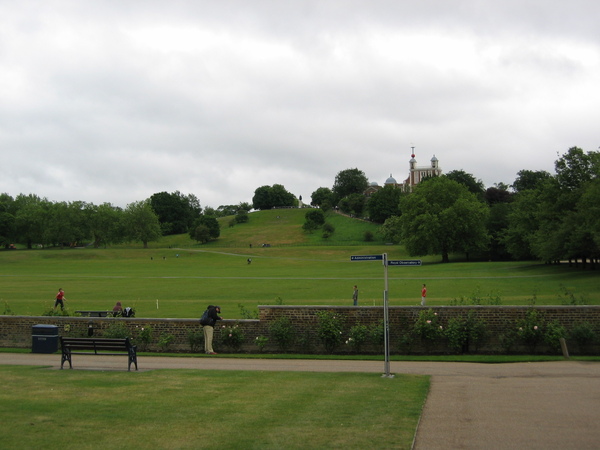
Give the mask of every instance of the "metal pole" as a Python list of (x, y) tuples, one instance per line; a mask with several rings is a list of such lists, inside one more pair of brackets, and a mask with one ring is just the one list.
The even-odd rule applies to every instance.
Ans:
[(383, 377), (394, 377), (390, 373), (390, 359), (389, 326), (389, 319), (388, 296), (388, 274), (387, 253), (383, 253), (384, 277), (384, 343), (384, 348), (385, 358), (384, 369), (385, 373), (384, 373)]

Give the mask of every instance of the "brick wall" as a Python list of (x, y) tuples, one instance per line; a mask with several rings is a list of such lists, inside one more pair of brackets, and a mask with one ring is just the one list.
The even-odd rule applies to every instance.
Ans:
[[(159, 340), (161, 335), (173, 335), (173, 340), (167, 350), (177, 352), (190, 352), (189, 333), (202, 332), (197, 319), (102, 318), (68, 317), (0, 316), (0, 347), (32, 348), (32, 326), (43, 324), (56, 325), (60, 336), (87, 336), (89, 327), (93, 328), (95, 336), (101, 336), (109, 328), (118, 323), (125, 325), (134, 341), (143, 329), (151, 327), (154, 332), (148, 351), (160, 351)], [(374, 327), (382, 322), (384, 308), (364, 306), (259, 306), (259, 320), (223, 320), (215, 329), (215, 351), (228, 353), (232, 351), (219, 343), (225, 326), (238, 326), (244, 336), (244, 342), (239, 351), (255, 353), (259, 351), (255, 338), (261, 336), (269, 337), (269, 326), (280, 317), (288, 317), (295, 331), (296, 341), (290, 351), (296, 353), (324, 353), (324, 348), (317, 335), (319, 311), (330, 311), (343, 318), (344, 326), (344, 340), (351, 326), (358, 324)], [(450, 319), (464, 317), (469, 313), (485, 322), (489, 337), (485, 344), (478, 349), (478, 353), (503, 353), (500, 337), (509, 328), (515, 328), (517, 321), (524, 318), (530, 306), (447, 306), (424, 308), (419, 306), (403, 307), (389, 307), (390, 339), (390, 349), (392, 353), (449, 353), (447, 343), (441, 340), (426, 348), (419, 342), (414, 342), (408, 347), (403, 341), (403, 337), (414, 324), (422, 310), (429, 309), (437, 313), (441, 325), (445, 327)], [(588, 322), (594, 324), (596, 333), (600, 333), (600, 306), (535, 306), (535, 310), (548, 322), (556, 321), (569, 330), (579, 323)], [(365, 353), (381, 353), (381, 347), (372, 344), (361, 349)], [(263, 350), (274, 353), (278, 348), (271, 338)], [(518, 344), (511, 350), (516, 353), (528, 353), (528, 348)], [(342, 344), (336, 349), (336, 353), (344, 353), (352, 351), (349, 346)], [(597, 344), (584, 350), (597, 353), (599, 349)], [(549, 348), (541, 346), (536, 350), (541, 353), (550, 352)], [(579, 351), (572, 342), (567, 342), (571, 351)]]

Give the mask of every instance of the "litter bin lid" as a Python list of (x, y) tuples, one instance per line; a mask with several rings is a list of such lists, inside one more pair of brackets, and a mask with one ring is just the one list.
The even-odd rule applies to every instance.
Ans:
[(54, 325), (44, 324), (39, 324), (37, 325), (33, 325), (32, 328), (32, 334), (43, 335), (58, 335), (58, 326)]

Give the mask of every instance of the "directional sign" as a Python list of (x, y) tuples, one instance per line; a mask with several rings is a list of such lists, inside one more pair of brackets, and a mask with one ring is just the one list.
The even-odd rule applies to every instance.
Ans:
[(388, 260), (388, 265), (391, 266), (419, 266), (423, 263), (422, 262), (421, 260)]
[(357, 255), (351, 256), (351, 261), (372, 261), (381, 260), (383, 259), (383, 255), (379, 254), (381, 255)]

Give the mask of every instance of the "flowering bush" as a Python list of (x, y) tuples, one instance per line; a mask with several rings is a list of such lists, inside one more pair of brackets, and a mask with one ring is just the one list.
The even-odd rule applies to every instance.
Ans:
[(525, 318), (519, 321), (518, 324), (517, 334), (519, 338), (525, 345), (529, 347), (530, 352), (535, 352), (536, 346), (543, 340), (544, 334), (543, 336), (544, 320), (540, 313), (534, 309), (529, 309), (526, 313)]
[(341, 317), (330, 311), (317, 311), (318, 323), (318, 329), (317, 334), (324, 346), (326, 351), (329, 353), (333, 353), (336, 348), (342, 341), (342, 334), (343, 322)]
[(255, 340), (255, 342), (260, 352), (264, 352), (264, 348), (268, 342), (269, 338), (264, 336), (257, 336)]
[[(153, 331), (151, 325), (146, 327), (142, 327), (138, 333), (135, 339), (136, 344), (140, 345), (140, 351), (145, 351), (148, 347), (152, 341)], [(139, 329), (136, 325), (136, 331)]]
[(221, 342), (226, 346), (235, 351), (238, 351), (245, 339), (244, 335), (242, 331), (237, 324), (233, 326), (223, 326), (221, 330)]
[(413, 327), (413, 332), (426, 346), (443, 336), (443, 328), (440, 324), (438, 314), (431, 309), (420, 311), (419, 316)]
[(444, 332), (445, 337), (448, 339), (448, 343), (451, 349), (460, 352), (465, 353), (469, 352), (469, 348), (472, 344), (476, 351), (478, 345), (482, 343), (487, 336), (486, 323), (480, 319), (476, 318), (473, 311), (469, 311), (466, 317), (454, 318), (450, 319)]
[(366, 325), (357, 324), (350, 328), (349, 336), (347, 340), (346, 339), (346, 344), (350, 346), (356, 353), (360, 352), (362, 346), (368, 341), (369, 335), (369, 329)]
[(565, 328), (557, 321), (554, 321), (547, 323), (544, 332), (543, 341), (554, 351), (560, 353), (561, 348), (560, 339), (565, 338), (567, 334)]

